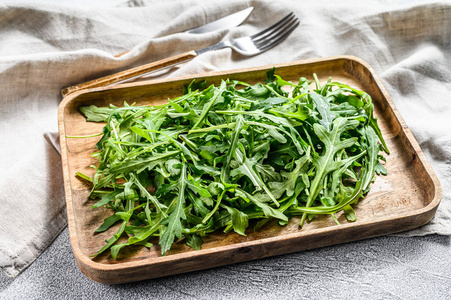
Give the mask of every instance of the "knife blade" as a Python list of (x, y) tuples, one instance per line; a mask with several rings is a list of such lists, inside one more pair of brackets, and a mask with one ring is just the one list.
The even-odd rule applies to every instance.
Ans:
[(198, 34), (210, 32), (222, 29), (226, 29), (235, 27), (239, 25), (249, 16), (253, 9), (253, 7), (250, 7), (243, 10), (229, 15), (212, 22), (206, 24), (196, 28), (185, 31), (188, 33)]

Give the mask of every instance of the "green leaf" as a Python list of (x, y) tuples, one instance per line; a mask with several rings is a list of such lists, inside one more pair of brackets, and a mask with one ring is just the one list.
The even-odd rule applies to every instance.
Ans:
[(228, 186), (230, 167), (231, 162), (235, 155), (235, 151), (237, 147), (242, 124), (243, 120), (239, 115), (237, 118), (235, 129), (233, 131), (232, 136), (232, 140), (228, 143), (230, 143), (226, 156), (226, 160), (221, 170), (221, 180), (223, 185)]
[(97, 208), (105, 205), (111, 202), (112, 201), (114, 201), (116, 196), (122, 191), (118, 190), (115, 190), (108, 194), (102, 196), (100, 200), (91, 207), (92, 209)]
[(281, 134), (280, 134), (278, 130), (273, 127), (269, 127), (268, 130), (268, 134), (280, 143), (283, 144), (287, 142), (287, 139)]
[(201, 250), (201, 246), (203, 242), (202, 238), (196, 234), (192, 234), (190, 235), (186, 235), (186, 243), (187, 245), (195, 250)]
[(112, 259), (117, 259), (117, 256), (121, 248), (122, 248), (127, 245), (126, 243), (122, 243), (111, 247), (111, 256), (114, 258)]
[(140, 128), (133, 126), (134, 127), (130, 127), (130, 130), (135, 133), (141, 137), (145, 138), (145, 139), (151, 143), (153, 142), (151, 137), (150, 137), (148, 132)]
[(178, 151), (170, 151), (165, 153), (159, 154), (154, 155), (146, 158), (138, 158), (129, 160), (125, 160), (122, 162), (111, 166), (110, 172), (116, 174), (127, 174), (131, 172), (135, 172), (137, 174), (147, 169), (149, 170), (153, 169), (156, 165), (161, 164), (165, 162), (167, 158), (172, 157), (180, 153), (179, 149)]
[(201, 186), (200, 181), (194, 181), (194, 179), (190, 176), (189, 175), (186, 179), (186, 186), (195, 193), (202, 197), (210, 198), (212, 196), (208, 190), (207, 188)]
[(387, 175), (388, 173), (385, 167), (379, 162), (377, 162), (375, 168), (375, 172), (379, 175)]
[(180, 168), (181, 166), (181, 162), (177, 159), (168, 159), (165, 163), (166, 166), (168, 170), (171, 174), (172, 176), (176, 176), (180, 174), (181, 170)]
[(264, 182), (276, 181), (280, 180), (280, 174), (275, 171), (275, 168), (270, 165), (263, 165), (259, 163), (256, 163), (255, 166), (256, 171), (260, 174)]
[(366, 190), (372, 180), (377, 167), (378, 161), (378, 155), (379, 151), (378, 138), (373, 128), (366, 125), (363, 130), (362, 148), (367, 151), (368, 155), (366, 161), (365, 159), (365, 164), (368, 169), (368, 171), (363, 179), (362, 190)]
[(167, 210), (167, 206), (159, 202), (159, 200), (151, 194), (150, 193), (141, 183), (134, 174), (130, 173), (131, 179), (131, 183), (135, 184), (138, 188), (140, 192), (142, 197), (146, 198), (149, 201), (155, 206), (157, 213), (161, 213), (163, 217), (167, 217), (165, 210), (166, 211)]
[(325, 127), (327, 131), (330, 131), (330, 127), (332, 123), (333, 119), (333, 115), (331, 114), (330, 107), (328, 100), (324, 97), (318, 94), (314, 93), (309, 93), (310, 96), (316, 105), (316, 110), (320, 113), (321, 117), (319, 121), (319, 123)]
[(345, 215), (348, 221), (353, 222), (357, 220), (357, 218), (353, 209), (350, 205), (348, 205), (343, 208), (344, 212)]
[(243, 198), (243, 199), (247, 199), (263, 210), (264, 215), (267, 217), (271, 217), (286, 221), (288, 221), (287, 215), (286, 217), (283, 213), (283, 212), (277, 210), (262, 202), (261, 202), (254, 197), (243, 190), (239, 189), (236, 189), (236, 195)]
[(181, 219), (187, 219), (183, 208), (185, 201), (185, 194), (186, 180), (187, 172), (186, 163), (183, 163), (180, 177), (178, 191), (179, 193), (176, 199), (175, 207), (169, 216), (168, 225), (160, 237), (159, 243), (161, 247), (161, 254), (163, 255), (170, 249), (175, 238), (176, 237), (180, 239), (182, 238), (182, 228)]
[(226, 87), (226, 85), (225, 81), (222, 81), (220, 86), (219, 88), (215, 90), (214, 95), (204, 107), (202, 112), (197, 121), (193, 126), (191, 130), (195, 129), (201, 125), (206, 117), (211, 108), (212, 108), (218, 99), (218, 98), (224, 91)]
[(298, 195), (306, 186), (302, 180), (302, 175), (306, 173), (309, 161), (310, 161), (310, 149), (309, 147), (304, 156), (295, 161), (296, 167), (292, 172), (281, 171), (281, 174), (285, 181), (279, 182), (270, 182), (269, 185), (273, 194), (277, 197), (281, 197), (285, 191), (286, 195), (290, 197), (294, 194)]
[(241, 235), (246, 236), (245, 231), (248, 226), (248, 216), (244, 213), (232, 207), (230, 207), (223, 205), (223, 207), (227, 209), (231, 216), (232, 224), (233, 228), (235, 232)]
[(159, 221), (152, 225), (141, 227), (140, 231), (138, 233), (135, 229), (134, 234), (134, 236), (130, 237), (128, 240), (127, 245), (137, 244), (145, 241), (154, 233), (158, 230), (160, 229), (162, 219), (159, 220)]
[(119, 238), (122, 234), (124, 232), (127, 221), (123, 221), (117, 232), (111, 238), (107, 240), (107, 244), (102, 247), (96, 254), (90, 256), (93, 257), (97, 256), (102, 253), (106, 250), (110, 248)]
[[(316, 174), (313, 180), (312, 180), (306, 205), (306, 207), (310, 207), (322, 189), (323, 181), (327, 174), (341, 166), (343, 162), (335, 162), (335, 155), (340, 150), (352, 146), (357, 140), (357, 138), (352, 138), (341, 140), (341, 135), (344, 131), (355, 129), (359, 124), (359, 122), (355, 120), (343, 118), (337, 118), (332, 123), (333, 127), (331, 132), (328, 132), (324, 126), (318, 124), (314, 124), (313, 127), (315, 133), (324, 144), (325, 150), (323, 156), (316, 156), (313, 162), (316, 169)], [(307, 216), (305, 213), (301, 216), (300, 226), (302, 226)]]
[(101, 225), (94, 231), (97, 232), (103, 232), (110, 228), (113, 225), (118, 221), (122, 219), (119, 216), (114, 214), (108, 217), (103, 221), (102, 225)]
[(89, 105), (91, 106), (83, 106), (79, 107), (79, 110), (84, 114), (87, 119), (87, 121), (94, 122), (105, 122), (108, 118), (111, 113), (111, 112), (115, 110), (115, 107), (98, 107), (94, 105)]
[(304, 107), (306, 106), (299, 106), (296, 112), (293, 112), (285, 109), (281, 107), (282, 108), (274, 108), (267, 111), (279, 117), (289, 118), (298, 120), (303, 121), (307, 120), (310, 115), (310, 114), (309, 110)]
[(264, 100), (258, 102), (256, 106), (258, 108), (269, 109), (280, 104), (286, 103), (286, 99), (281, 97), (271, 97)]
[(152, 247), (152, 244), (147, 242), (147, 240), (153, 233), (159, 229), (161, 220), (155, 224), (147, 226), (140, 227), (126, 226), (125, 228), (125, 232), (130, 233), (135, 235), (129, 238), (127, 243), (122, 243), (111, 247), (111, 254), (114, 260), (116, 259), (119, 252), (123, 247), (135, 244), (140, 244), (144, 245), (149, 248)]
[(239, 149), (235, 149), (235, 156), (238, 162), (240, 163), (238, 167), (231, 171), (230, 175), (233, 177), (240, 175), (243, 175), (249, 178), (255, 187), (259, 190), (264, 190), (273, 202), (278, 206), (280, 205), (269, 189), (257, 173), (254, 168), (254, 166), (259, 158), (257, 155), (249, 159), (244, 156)]

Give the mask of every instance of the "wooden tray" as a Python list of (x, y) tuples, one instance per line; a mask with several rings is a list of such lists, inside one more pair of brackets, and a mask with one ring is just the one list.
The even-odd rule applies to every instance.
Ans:
[(372, 96), (382, 132), (391, 152), (386, 158), (387, 176), (378, 176), (369, 194), (354, 207), (359, 220), (352, 223), (346, 221), (344, 215), (337, 215), (342, 225), (336, 225), (329, 215), (317, 218), (300, 229), (296, 218), (284, 227), (271, 223), (257, 232), (250, 229), (245, 237), (232, 232), (227, 234), (220, 232), (212, 234), (204, 240), (202, 250), (196, 251), (180, 242), (175, 243), (166, 256), (161, 257), (159, 245), (149, 249), (142, 247), (128, 247), (116, 262), (108, 253), (93, 260), (89, 257), (100, 249), (115, 229), (95, 235), (95, 230), (110, 213), (105, 208), (91, 209), (96, 200), (88, 200), (89, 185), (74, 176), (77, 171), (92, 175), (95, 171), (87, 166), (97, 163), (90, 156), (99, 137), (79, 139), (67, 139), (65, 135), (88, 135), (101, 132), (104, 124), (88, 123), (78, 110), (79, 106), (94, 104), (102, 107), (112, 103), (120, 107), (125, 101), (139, 105), (154, 105), (164, 103), (168, 97), (173, 98), (182, 94), (182, 87), (195, 79), (206, 79), (208, 83), (218, 84), (221, 79), (230, 78), (252, 83), (261, 82), (266, 78), (266, 72), (274, 65), (262, 67), (204, 74), (173, 79), (126, 84), (118, 86), (91, 89), (70, 94), (61, 103), (59, 109), (59, 127), (70, 239), (77, 265), (86, 276), (98, 282), (113, 284), (159, 277), (309, 249), (373, 237), (386, 234), (404, 231), (421, 226), (431, 220), (441, 199), (441, 188), (438, 180), (416, 141), (400, 115), (379, 79), (368, 65), (355, 57), (343, 56), (275, 65), (277, 74), (286, 80), (296, 81), (302, 76), (312, 79), (312, 74), (316, 73), (322, 83), (329, 77), (366, 91)]

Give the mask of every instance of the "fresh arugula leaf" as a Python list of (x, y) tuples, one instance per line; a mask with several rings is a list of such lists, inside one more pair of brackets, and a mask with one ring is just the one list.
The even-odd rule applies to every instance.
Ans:
[(179, 181), (178, 191), (178, 195), (176, 198), (176, 202), (175, 207), (169, 216), (168, 224), (163, 233), (160, 237), (159, 243), (161, 247), (161, 252), (163, 256), (169, 249), (170, 249), (175, 237), (182, 239), (182, 226), (181, 219), (187, 219), (183, 209), (183, 206), (185, 202), (185, 191), (187, 171), (186, 163), (183, 163), (182, 166), (181, 175)]
[(235, 232), (241, 235), (246, 236), (245, 231), (248, 226), (248, 217), (244, 212), (240, 211), (235, 208), (223, 205), (223, 207), (227, 209), (231, 216), (232, 225)]
[[(343, 118), (337, 118), (332, 123), (333, 127), (331, 133), (322, 125), (318, 124), (314, 124), (313, 128), (315, 133), (324, 144), (325, 150), (324, 154), (315, 156), (313, 163), (316, 170), (315, 178), (312, 181), (310, 188), (306, 207), (310, 207), (320, 192), (323, 185), (322, 183), (327, 174), (340, 167), (343, 163), (342, 161), (335, 161), (335, 154), (340, 150), (352, 146), (357, 140), (357, 138), (350, 138), (342, 140), (340, 135), (347, 130), (355, 129), (359, 124), (359, 122), (355, 120)], [(307, 216), (304, 212), (299, 225), (302, 226)]]

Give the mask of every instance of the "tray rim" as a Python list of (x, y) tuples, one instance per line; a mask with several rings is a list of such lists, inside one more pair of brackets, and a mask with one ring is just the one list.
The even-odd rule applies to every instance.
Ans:
[[(77, 91), (69, 94), (63, 99), (58, 108), (58, 121), (65, 194), (70, 241), (76, 262), (81, 271), (91, 279), (104, 283), (108, 282), (103, 280), (89, 276), (87, 270), (97, 271), (102, 273), (110, 271), (129, 270), (137, 268), (144, 268), (155, 265), (174, 262), (181, 258), (190, 259), (210, 254), (259, 245), (316, 234), (323, 234), (335, 231), (339, 231), (371, 225), (375, 226), (390, 221), (415, 217), (423, 215), (432, 214), (424, 224), (417, 224), (415, 228), (423, 225), (431, 220), (442, 198), (442, 188), (437, 176), (424, 154), (415, 138), (402, 117), (378, 76), (370, 65), (358, 57), (346, 55), (328, 57), (294, 61), (286, 63), (273, 64), (254, 67), (202, 73), (177, 77), (122, 84), (114, 86), (100, 87)], [(362, 65), (370, 74), (400, 125), (408, 141), (417, 155), (419, 160), (424, 167), (432, 182), (434, 189), (432, 201), (424, 207), (393, 216), (381, 217), (373, 221), (367, 221), (363, 224), (355, 223), (341, 224), (339, 229), (333, 226), (315, 229), (308, 232), (304, 231), (256, 240), (193, 251), (158, 257), (151, 260), (128, 261), (115, 264), (106, 264), (93, 261), (81, 251), (76, 233), (74, 214), (69, 173), (64, 121), (64, 108), (72, 101), (82, 94), (147, 85), (153, 85), (161, 83), (180, 81), (190, 79), (209, 77), (227, 74), (233, 74), (245, 72), (259, 71), (273, 68), (288, 67), (296, 65), (307, 65), (341, 60), (347, 60)], [(351, 239), (343, 242), (366, 239), (364, 238)], [(267, 257), (272, 255), (254, 257), (257, 259)]]

